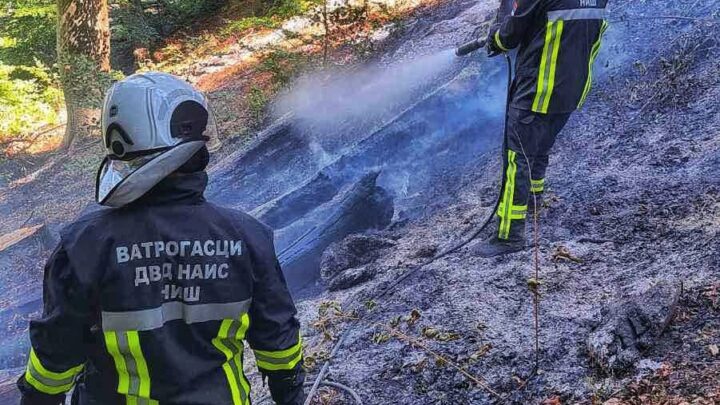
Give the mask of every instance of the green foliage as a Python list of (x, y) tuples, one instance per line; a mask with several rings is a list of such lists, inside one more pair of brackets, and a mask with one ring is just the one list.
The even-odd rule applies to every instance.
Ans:
[(273, 2), (268, 14), (282, 19), (286, 19), (298, 15), (302, 14), (309, 10), (310, 8), (315, 2), (311, 0), (277, 0)]
[(102, 156), (102, 152), (90, 150), (89, 153), (75, 154), (70, 157), (67, 161), (63, 163), (63, 167), (64, 171), (77, 176), (92, 176), (93, 172), (97, 169), (100, 160), (99, 156)]
[(38, 60), (45, 65), (51, 66), (56, 56), (56, 5), (54, 0), (0, 0), (0, 61), (10, 65), (21, 65), (34, 66)]
[[(268, 2), (260, 2), (257, 4), (242, 4), (243, 12), (249, 10), (249, 15), (229, 23), (220, 33), (224, 36), (229, 36), (242, 34), (251, 29), (274, 28), (279, 27), (282, 21), (307, 12), (318, 0), (277, 0)], [(239, 7), (239, 5), (233, 5), (230, 7)]]
[[(176, 0), (164, 2), (165, 8), (155, 15), (164, 22), (170, 30), (174, 30), (180, 27), (189, 25), (195, 22), (200, 18), (209, 16), (220, 10), (225, 4), (224, 0)], [(168, 33), (167, 31), (161, 30), (161, 33)]]
[(113, 81), (117, 80), (122, 78), (122, 74), (118, 72), (114, 71), (107, 73), (100, 70), (96, 62), (86, 55), (76, 55), (66, 54), (59, 60), (60, 70), (60, 79), (63, 84), (63, 89), (67, 96), (68, 96), (77, 103), (76, 107), (96, 108), (100, 108), (104, 95), (105, 90), (110, 87)]
[(272, 28), (277, 28), (277, 22), (270, 17), (247, 17), (232, 22), (222, 29), (221, 34), (223, 36), (231, 36), (243, 33), (251, 29)]
[(56, 5), (54, 0), (0, 0), (0, 140), (5, 141), (26, 135), (47, 124), (55, 124), (58, 120), (58, 111), (62, 104), (62, 93), (57, 87), (58, 83), (57, 76), (50, 69), (56, 58)]
[(39, 65), (34, 67), (20, 66), (11, 66), (0, 63), (0, 138), (14, 138), (33, 131), (47, 123), (52, 124), (57, 123), (58, 118), (57, 113), (62, 101), (62, 92), (52, 85), (56, 80), (47, 69)]
[(310, 62), (310, 58), (306, 55), (296, 52), (292, 52), (282, 49), (278, 49), (268, 54), (262, 61), (259, 67), (261, 71), (272, 73), (274, 83), (279, 86), (285, 86)]
[(254, 121), (259, 121), (262, 119), (263, 113), (268, 101), (267, 97), (261, 88), (254, 86), (250, 89), (247, 95), (247, 99), (250, 112)]
[(136, 9), (134, 5), (127, 1), (123, 0), (118, 2), (117, 6), (111, 11), (112, 18), (111, 31), (111, 40), (114, 44), (124, 42), (128, 43), (132, 48), (149, 47), (161, 39), (161, 37), (156, 27), (153, 26), (143, 11)]
[(130, 0), (118, 0), (111, 11), (112, 22), (111, 27), (111, 46), (115, 52), (123, 48), (129, 49), (144, 48), (152, 49), (161, 43), (162, 39), (178, 30), (199, 23), (202, 19), (217, 13), (225, 4), (226, 0), (167, 0), (158, 2), (157, 6), (144, 10), (138, 7), (139, 2)]

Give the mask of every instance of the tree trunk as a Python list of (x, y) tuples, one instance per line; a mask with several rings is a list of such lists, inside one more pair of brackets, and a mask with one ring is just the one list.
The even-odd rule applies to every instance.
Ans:
[(99, 124), (99, 113), (105, 88), (109, 85), (110, 59), (110, 35), (107, 0), (57, 0), (58, 14), (57, 44), (58, 62), (67, 112), (67, 123), (63, 146), (67, 149), (74, 140), (92, 134)]

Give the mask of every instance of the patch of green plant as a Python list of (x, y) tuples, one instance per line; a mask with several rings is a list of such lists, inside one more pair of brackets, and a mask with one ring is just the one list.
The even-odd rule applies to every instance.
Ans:
[(221, 35), (226, 36), (231, 36), (243, 33), (251, 29), (270, 28), (275, 28), (279, 25), (275, 20), (270, 17), (247, 17), (232, 22), (222, 29)]
[(97, 168), (100, 162), (99, 155), (92, 153), (84, 153), (86, 154), (75, 155), (62, 165), (65, 171), (73, 175), (91, 175)]
[(305, 13), (310, 10), (313, 5), (318, 3), (318, 0), (277, 0), (269, 2), (262, 2), (256, 7), (250, 4), (251, 14), (229, 23), (221, 32), (223, 36), (229, 36), (241, 34), (251, 29), (272, 28), (277, 28), (281, 25), (282, 21)]
[(296, 52), (292, 52), (282, 49), (276, 49), (265, 57), (261, 62), (259, 66), (260, 71), (272, 73), (273, 81), (276, 85), (281, 87), (286, 85), (310, 62), (310, 58), (306, 55)]
[(269, 12), (270, 15), (284, 19), (285, 19), (302, 14), (308, 11), (315, 2), (306, 0), (277, 0), (272, 3)]
[(0, 0), (0, 61), (8, 65), (24, 65), (31, 66), (35, 65), (37, 60), (48, 66), (52, 64), (56, 57), (56, 24), (57, 16), (55, 0)]
[(111, 38), (112, 46), (116, 46), (123, 41), (133, 48), (146, 48), (151, 47), (161, 40), (161, 36), (156, 26), (151, 25), (152, 19), (148, 18), (145, 13), (126, 1), (120, 1), (117, 6), (112, 9), (111, 14), (112, 18), (111, 31)]
[(0, 142), (26, 135), (46, 124), (56, 124), (58, 120), (58, 111), (62, 103), (62, 92), (52, 84), (57, 81), (48, 69), (39, 64), (33, 67), (23, 66), (11, 66), (0, 63)]
[(247, 99), (250, 112), (253, 120), (258, 121), (262, 119), (265, 108), (268, 102), (268, 98), (262, 89), (254, 85), (247, 94)]

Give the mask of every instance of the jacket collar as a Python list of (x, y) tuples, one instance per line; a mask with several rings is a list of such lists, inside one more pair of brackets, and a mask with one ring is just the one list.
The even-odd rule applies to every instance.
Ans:
[(196, 173), (184, 174), (174, 173), (162, 180), (144, 195), (130, 205), (135, 206), (151, 205), (174, 204), (194, 204), (205, 201), (204, 192), (208, 183), (208, 177), (206, 171), (194, 172)]

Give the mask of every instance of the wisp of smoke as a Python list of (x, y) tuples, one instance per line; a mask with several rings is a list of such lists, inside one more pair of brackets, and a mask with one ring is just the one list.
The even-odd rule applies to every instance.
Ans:
[(303, 126), (315, 135), (330, 136), (346, 125), (366, 128), (395, 114), (398, 107), (407, 106), (413, 97), (419, 97), (419, 91), (431, 84), (444, 72), (451, 67), (455, 59), (452, 49), (392, 65), (369, 65), (346, 71), (336, 70), (310, 74), (299, 79), (289, 92), (280, 97), (275, 106), (275, 113), (279, 115), (292, 112), (295, 122)]

